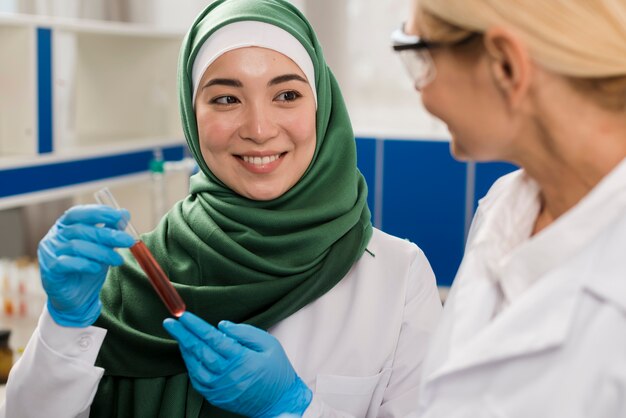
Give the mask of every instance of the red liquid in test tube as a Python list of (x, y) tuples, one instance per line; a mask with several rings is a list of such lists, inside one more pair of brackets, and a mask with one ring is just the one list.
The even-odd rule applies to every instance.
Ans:
[[(126, 220), (125, 224), (117, 225), (122, 230), (126, 229), (137, 242), (129, 249), (147, 276), (156, 292), (172, 315), (179, 318), (186, 310), (186, 306), (184, 302), (144, 242), (140, 240), (136, 231), (130, 222)], [(99, 203), (119, 209), (119, 206), (110, 192), (106, 187), (93, 194)]]
[(186, 305), (180, 296), (174, 288), (172, 284), (143, 241), (139, 240), (130, 249), (130, 250), (149, 279), (153, 287), (172, 315), (176, 317), (180, 317), (186, 309)]

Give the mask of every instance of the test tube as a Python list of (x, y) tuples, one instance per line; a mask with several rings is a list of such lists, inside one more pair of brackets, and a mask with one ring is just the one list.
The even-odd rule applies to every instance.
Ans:
[[(176, 317), (180, 317), (186, 309), (186, 305), (146, 245), (139, 237), (137, 232), (129, 220), (123, 220), (118, 225), (118, 229), (125, 230), (137, 241), (129, 249), (145, 273), (156, 292), (172, 315)], [(120, 208), (117, 202), (111, 193), (109, 189), (105, 187), (94, 194), (96, 201), (101, 204), (110, 206), (116, 209)]]

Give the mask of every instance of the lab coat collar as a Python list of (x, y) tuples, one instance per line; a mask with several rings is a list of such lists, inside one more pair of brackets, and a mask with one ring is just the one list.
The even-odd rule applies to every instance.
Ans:
[(594, 260), (593, 274), (589, 275), (584, 283), (584, 288), (602, 299), (613, 304), (626, 314), (626, 187), (626, 158), (603, 182), (605, 200), (597, 204), (595, 218), (602, 218), (606, 226), (602, 238), (602, 242), (590, 247), (593, 252), (588, 257)]
[[(500, 265), (500, 271), (496, 272), (503, 277), (514, 278), (521, 280), (537, 280), (555, 269), (568, 264), (575, 255), (582, 252), (599, 236), (614, 226), (626, 214), (626, 158), (603, 179), (575, 206), (556, 220), (548, 227), (515, 249), (509, 257), (505, 258), (505, 262)], [(608, 280), (608, 276), (600, 278), (593, 274), (587, 277), (586, 284), (594, 288), (592, 281), (601, 281)], [(626, 302), (626, 294), (622, 301)]]
[[(431, 370), (426, 372), (426, 383), (454, 372), (485, 364), (556, 348), (565, 340), (571, 327), (576, 305), (584, 290), (592, 291), (616, 303), (626, 310), (626, 284), (623, 277), (617, 278), (624, 270), (610, 274), (597, 274), (598, 264), (590, 256), (581, 256), (601, 233), (605, 233), (617, 223), (624, 225), (624, 215), (626, 211), (626, 160), (624, 160), (591, 191), (581, 202), (543, 231), (514, 250), (505, 263), (495, 270), (487, 263), (481, 271), (480, 262), (484, 257), (483, 251), (490, 252), (489, 246), (474, 245), (469, 249), (459, 274), (460, 280), (448, 307), (450, 340), (444, 343), (454, 347), (448, 351), (443, 347), (434, 347), (442, 350)], [(497, 284), (493, 279), (492, 275), (518, 275), (522, 278), (537, 281), (493, 319), (490, 318), (496, 298), (494, 294)], [(490, 209), (499, 213), (485, 213), (485, 225), (491, 223), (489, 218), (503, 212), (496, 202)], [(515, 173), (514, 181), (519, 188), (522, 173)], [(477, 234), (476, 241), (480, 242), (483, 234)], [(616, 241), (620, 238), (620, 232), (616, 232)], [(607, 248), (597, 248), (599, 254)], [(515, 208), (508, 208), (510, 214)], [(468, 277), (463, 277), (466, 269)], [(476, 273), (480, 277), (470, 277)]]

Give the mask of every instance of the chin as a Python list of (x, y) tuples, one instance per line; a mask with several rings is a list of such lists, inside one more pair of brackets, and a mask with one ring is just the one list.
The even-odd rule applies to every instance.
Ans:
[(467, 161), (471, 160), (470, 156), (468, 155), (462, 147), (460, 147), (457, 141), (453, 136), (450, 143), (450, 152), (453, 157), (457, 160), (462, 161)]
[(278, 190), (249, 190), (244, 193), (239, 193), (243, 196), (248, 198), (252, 200), (261, 201), (269, 201), (277, 198), (283, 195), (285, 193)]

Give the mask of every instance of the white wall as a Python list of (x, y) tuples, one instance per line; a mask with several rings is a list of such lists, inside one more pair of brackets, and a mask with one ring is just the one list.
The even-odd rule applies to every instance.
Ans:
[(409, 0), (307, 0), (305, 12), (311, 21), (324, 48), (329, 65), (336, 75), (342, 88), (357, 134), (368, 136), (411, 138), (448, 138), (444, 125), (424, 111), (418, 94), (414, 90), (398, 58), (391, 49), (390, 34), (406, 18), (409, 8)]
[(128, 7), (128, 20), (130, 21), (151, 24), (166, 28), (177, 29), (182, 31), (186, 31), (196, 17), (207, 5), (211, 3), (211, 0), (126, 0)]
[[(311, 21), (324, 48), (327, 61), (340, 82), (357, 135), (368, 136), (445, 139), (449, 136), (444, 126), (423, 110), (418, 94), (414, 91), (398, 59), (390, 48), (390, 33), (405, 19), (409, 9), (409, 0), (291, 0)], [(0, 10), (18, 9), (18, 11), (61, 16), (73, 16), (85, 18), (130, 21), (185, 31), (196, 16), (212, 0), (0, 0)]]

